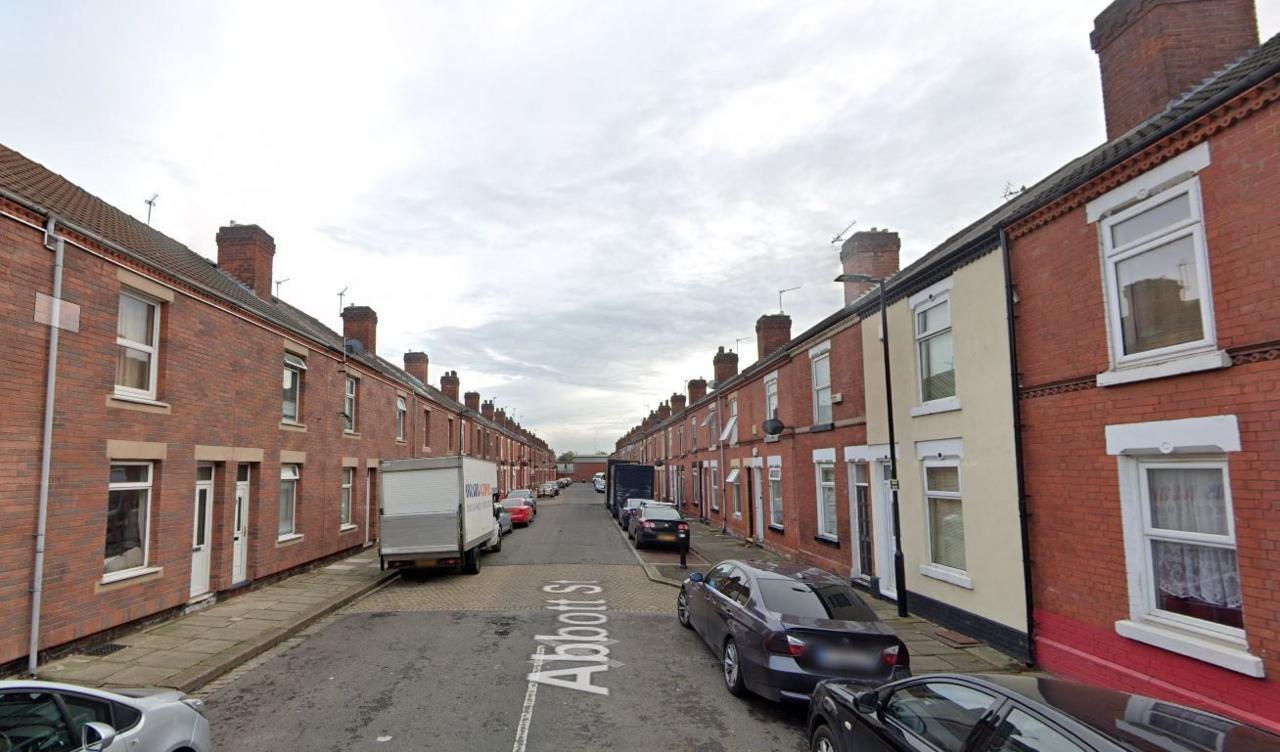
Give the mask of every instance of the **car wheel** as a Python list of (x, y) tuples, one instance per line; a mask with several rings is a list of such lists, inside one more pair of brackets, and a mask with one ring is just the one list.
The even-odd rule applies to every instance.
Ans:
[(496, 553), (501, 551), (502, 547), (502, 537), (501, 532), (498, 538), (496, 544), (492, 545), (489, 549), (491, 553)]
[(639, 537), (634, 537), (635, 544), (635, 548), (638, 550), (643, 548), (645, 544)]
[(837, 752), (836, 742), (830, 728), (825, 724), (821, 724), (815, 731), (811, 739), (810, 748), (812, 752)]
[(682, 589), (678, 595), (676, 606), (676, 612), (679, 623), (686, 628), (691, 629), (693, 628), (690, 618), (688, 603), (688, 598), (686, 592)]
[(735, 696), (743, 696), (746, 692), (745, 684), (742, 676), (741, 657), (734, 638), (730, 637), (725, 642), (722, 662), (724, 678), (728, 691)]

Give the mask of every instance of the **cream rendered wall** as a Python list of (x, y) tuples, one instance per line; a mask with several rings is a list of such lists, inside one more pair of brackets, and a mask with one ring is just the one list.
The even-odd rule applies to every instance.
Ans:
[[(900, 489), (899, 500), (907, 589), (1024, 632), (1027, 626), (1023, 558), (1017, 500), (1016, 470), (1003, 270), (999, 253), (994, 251), (954, 271), (950, 300), (959, 411), (911, 417), (911, 408), (920, 405), (913, 313), (906, 298), (891, 305), (888, 310)], [(923, 464), (917, 457), (916, 442), (961, 438), (960, 480), (963, 508), (966, 566), (972, 589), (920, 574), (921, 566), (930, 563)], [(875, 315), (862, 326), (868, 444), (888, 443), (879, 316)], [(889, 546), (889, 542), (876, 539), (875, 546)]]

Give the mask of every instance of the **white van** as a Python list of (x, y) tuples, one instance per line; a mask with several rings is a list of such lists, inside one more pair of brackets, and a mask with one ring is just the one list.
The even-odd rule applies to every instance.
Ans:
[(480, 572), (480, 550), (500, 551), (502, 540), (493, 502), (497, 473), (495, 463), (468, 457), (451, 456), (435, 458), (384, 461), (381, 467), (380, 490), (380, 559), (384, 568), (420, 568), (454, 565), (469, 575)]

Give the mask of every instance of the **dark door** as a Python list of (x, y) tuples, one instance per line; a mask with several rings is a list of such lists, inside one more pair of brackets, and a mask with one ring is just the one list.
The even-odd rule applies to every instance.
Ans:
[(728, 564), (722, 564), (710, 569), (702, 585), (691, 602), (691, 617), (696, 629), (711, 644), (711, 640), (709, 623), (713, 611), (719, 601), (718, 591), (723, 590), (731, 568)]
[(867, 465), (860, 462), (857, 466), (858, 477), (855, 486), (855, 511), (857, 524), (858, 538), (859, 574), (869, 577), (875, 574), (872, 540), (871, 515), (869, 485), (865, 480)]

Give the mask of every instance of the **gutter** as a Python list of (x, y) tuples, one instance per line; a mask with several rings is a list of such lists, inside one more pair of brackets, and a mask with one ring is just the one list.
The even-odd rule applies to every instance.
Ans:
[(999, 244), (1005, 281), (1005, 299), (1010, 368), (1015, 467), (1024, 582), (1024, 598), (1027, 624), (1026, 629), (1028, 640), (1028, 663), (1035, 664), (1034, 620), (1033, 615), (1034, 597), (1033, 591), (1029, 523), (1029, 514), (1027, 505), (1022, 438), (1022, 425), (1019, 394), (1020, 382), (1018, 366), (1014, 304), (1014, 290), (1011, 271), (1011, 258), (1006, 227), (1001, 227), (999, 231)]

